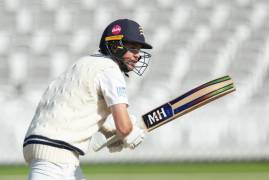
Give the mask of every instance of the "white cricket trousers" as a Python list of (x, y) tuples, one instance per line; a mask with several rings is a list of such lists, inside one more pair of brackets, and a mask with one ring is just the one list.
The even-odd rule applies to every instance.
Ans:
[(30, 169), (29, 173), (28, 180), (85, 180), (85, 179), (79, 166), (71, 165), (73, 164), (55, 163), (43, 160), (33, 160), (30, 165)]

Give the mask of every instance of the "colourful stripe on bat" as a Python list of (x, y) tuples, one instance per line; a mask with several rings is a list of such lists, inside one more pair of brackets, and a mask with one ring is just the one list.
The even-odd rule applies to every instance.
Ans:
[(175, 114), (179, 113), (202, 102), (215, 96), (217, 96), (217, 95), (227, 91), (234, 88), (234, 86), (235, 85), (231, 84), (229, 85), (228, 85), (224, 87), (209, 93), (194, 100), (181, 106), (177, 108), (173, 109), (174, 113)]
[(171, 101), (170, 100), (170, 104), (172, 104), (176, 103), (181, 100), (190, 95), (206, 87), (219, 83), (230, 80), (232, 79), (228, 76), (224, 76), (224, 77), (219, 78), (204, 84), (193, 89), (184, 94), (177, 98)]

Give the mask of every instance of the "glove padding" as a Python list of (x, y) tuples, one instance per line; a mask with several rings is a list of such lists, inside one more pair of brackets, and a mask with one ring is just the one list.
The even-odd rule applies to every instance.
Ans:
[(141, 129), (137, 124), (133, 124), (133, 128), (129, 135), (128, 135), (123, 139), (124, 147), (127, 148), (134, 149), (140, 144), (141, 144), (144, 139), (145, 135), (145, 130)]
[[(113, 143), (107, 146), (108, 149), (110, 153), (118, 152), (122, 151), (123, 148), (128, 148), (133, 149), (137, 147), (144, 139), (145, 133), (145, 131), (139, 127), (136, 117), (133, 115), (129, 115), (133, 128), (129, 135), (128, 135), (122, 139), (122, 137), (115, 137), (119, 139), (117, 140)], [(102, 126), (101, 125), (100, 131), (106, 138), (107, 139), (112, 136), (116, 134), (116, 129), (117, 131), (115, 124), (112, 114), (110, 114), (105, 120), (105, 121)]]

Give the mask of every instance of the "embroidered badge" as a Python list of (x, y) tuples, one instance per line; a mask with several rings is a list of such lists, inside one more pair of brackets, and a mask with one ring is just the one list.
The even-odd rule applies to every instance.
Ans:
[(112, 29), (112, 34), (115, 35), (122, 33), (121, 32), (121, 26), (117, 25), (114, 25)]

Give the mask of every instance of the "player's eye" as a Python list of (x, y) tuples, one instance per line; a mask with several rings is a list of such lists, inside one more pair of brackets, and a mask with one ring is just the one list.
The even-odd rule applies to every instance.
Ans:
[(128, 51), (133, 52), (131, 53), (138, 54), (140, 51), (140, 49), (135, 49), (131, 48), (133, 49), (129, 48), (128, 47)]

